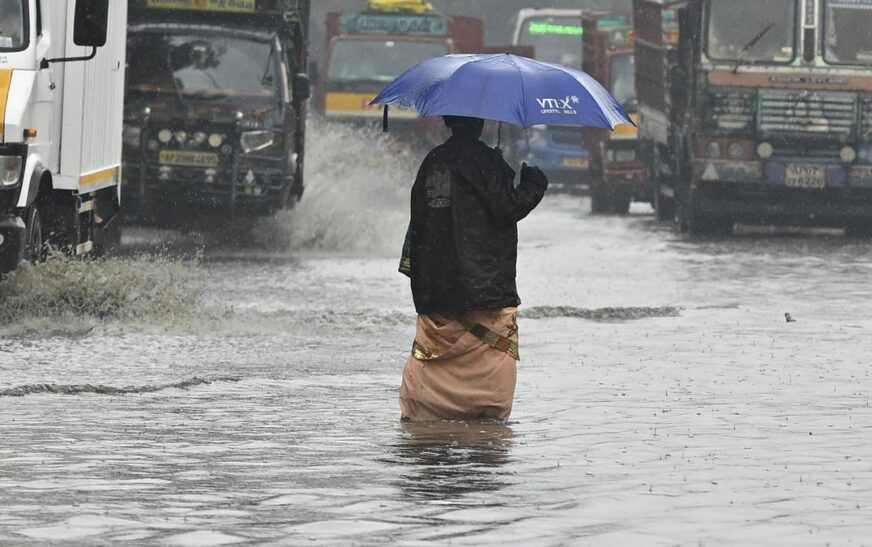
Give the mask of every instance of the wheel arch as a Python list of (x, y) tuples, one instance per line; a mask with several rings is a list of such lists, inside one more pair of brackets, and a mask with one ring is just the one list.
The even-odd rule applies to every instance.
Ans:
[[(51, 172), (44, 167), (41, 158), (38, 154), (31, 154), (27, 159), (22, 180), (22, 185), (17, 206), (20, 208), (26, 208), (32, 205), (36, 201), (37, 197), (41, 192), (45, 196), (50, 195), (52, 188), (52, 179)], [(43, 190), (48, 190), (44, 194)]]

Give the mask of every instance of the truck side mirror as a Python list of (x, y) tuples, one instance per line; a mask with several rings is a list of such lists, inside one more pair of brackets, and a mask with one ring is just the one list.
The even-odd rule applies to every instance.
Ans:
[(308, 75), (304, 73), (298, 73), (293, 76), (292, 81), (292, 87), (293, 97), (295, 101), (303, 102), (309, 99), (311, 95), (310, 80)]
[(106, 44), (109, 18), (109, 0), (76, 0), (75, 10), (73, 42), (78, 46), (101, 47)]

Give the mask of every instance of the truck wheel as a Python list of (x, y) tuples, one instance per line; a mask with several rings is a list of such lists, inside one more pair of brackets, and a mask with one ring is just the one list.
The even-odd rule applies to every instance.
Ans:
[(611, 196), (611, 208), (612, 212), (618, 215), (627, 215), (629, 212), (631, 201), (631, 197), (623, 194), (618, 193)]
[(609, 212), (610, 206), (609, 197), (601, 184), (593, 184), (590, 191), (591, 211), (592, 214), (605, 214)]
[(682, 229), (692, 236), (723, 236), (732, 235), (734, 226), (732, 218), (725, 216), (707, 216), (700, 211), (699, 203), (701, 191), (698, 189), (689, 189), (682, 204), (680, 216), (680, 222)]
[(43, 262), (47, 256), (47, 251), (43, 235), (42, 221), (39, 209), (35, 204), (27, 210), (26, 214), (23, 251), (22, 259), (34, 263)]
[(656, 181), (654, 191), (654, 207), (657, 221), (674, 221), (676, 210), (674, 200), (663, 195), (660, 183)]

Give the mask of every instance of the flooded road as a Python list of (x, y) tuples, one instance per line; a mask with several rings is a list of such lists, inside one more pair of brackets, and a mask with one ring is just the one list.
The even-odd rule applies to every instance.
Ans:
[[(524, 300), (518, 387), (512, 423), (506, 425), (400, 425), (396, 397), (402, 369), (415, 330), (409, 285), (395, 270), (404, 229), (410, 162), (393, 162), (388, 169), (373, 157), (337, 167), (326, 153), (309, 164), (318, 177), (299, 212), (261, 230), (270, 242), (263, 251), (214, 248), (192, 257), (170, 245), (169, 259), (132, 256), (76, 269), (47, 264), (4, 287), (0, 355), (0, 544), (41, 543), (212, 545), (220, 544), (365, 545), (403, 544), (650, 545), (864, 545), (872, 535), (872, 410), (869, 405), (872, 319), (868, 310), (872, 244), (821, 235), (745, 235), (730, 239), (691, 241), (638, 212), (627, 218), (591, 217), (587, 199), (552, 195), (521, 227), (519, 289)], [(66, 275), (61, 285), (79, 292), (58, 305), (51, 279)]]

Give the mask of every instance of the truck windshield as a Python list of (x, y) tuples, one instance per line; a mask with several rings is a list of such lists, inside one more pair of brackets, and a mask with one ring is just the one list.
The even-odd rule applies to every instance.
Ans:
[(626, 108), (634, 109), (636, 100), (635, 81), (635, 67), (634, 56), (631, 54), (621, 54), (612, 56), (610, 63), (610, 91), (617, 101)]
[(22, 49), (26, 41), (26, 5), (20, 0), (0, 0), (0, 50), (10, 51)]
[(389, 83), (403, 72), (418, 63), (433, 58), (448, 54), (448, 47), (446, 43), (430, 42), (379, 40), (342, 40), (335, 43), (329, 65), (328, 78), (331, 82), (341, 83), (364, 82)]
[(523, 24), (518, 41), (519, 45), (533, 46), (536, 59), (547, 62), (581, 68), (583, 47), (582, 39), (583, 29), (580, 17), (561, 16), (561, 17), (528, 18)]
[(278, 85), (276, 79), (278, 62), (272, 42), (233, 37), (181, 35), (171, 35), (156, 33), (144, 33), (130, 37), (128, 44), (128, 90), (132, 92), (177, 94), (184, 97), (201, 98), (215, 98), (247, 96), (272, 97), (277, 94)]
[(708, 4), (708, 13), (707, 52), (710, 59), (740, 62), (789, 63), (795, 58), (796, 5), (794, 1), (786, 2), (782, 0), (710, 0)]
[(825, 27), (826, 44), (824, 57), (827, 62), (835, 64), (856, 64), (867, 65), (872, 64), (872, 0), (827, 0), (826, 4)]

